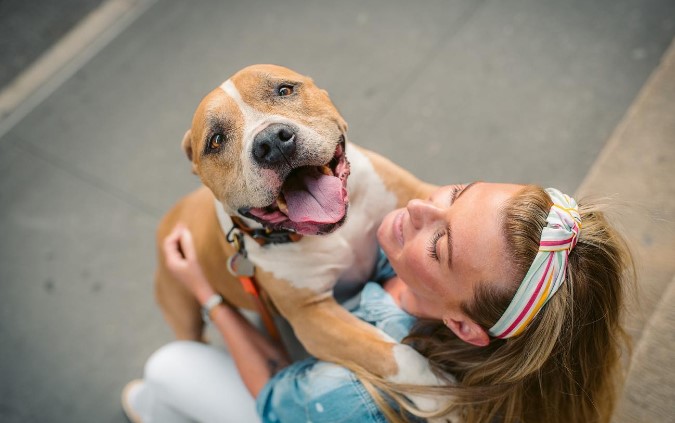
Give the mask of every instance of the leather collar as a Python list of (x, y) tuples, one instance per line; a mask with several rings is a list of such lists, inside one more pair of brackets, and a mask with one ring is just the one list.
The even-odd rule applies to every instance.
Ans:
[(273, 230), (265, 228), (250, 228), (243, 219), (237, 216), (230, 216), (234, 228), (254, 239), (261, 247), (268, 244), (279, 244), (296, 242), (302, 239), (303, 235), (293, 232), (285, 230)]

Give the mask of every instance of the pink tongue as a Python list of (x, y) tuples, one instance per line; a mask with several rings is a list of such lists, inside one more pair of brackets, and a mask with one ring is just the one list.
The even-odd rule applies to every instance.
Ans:
[(315, 169), (311, 169), (291, 176), (284, 185), (283, 192), (288, 208), (288, 217), (295, 222), (335, 223), (345, 215), (345, 206), (342, 193), (342, 182), (338, 177), (324, 175)]

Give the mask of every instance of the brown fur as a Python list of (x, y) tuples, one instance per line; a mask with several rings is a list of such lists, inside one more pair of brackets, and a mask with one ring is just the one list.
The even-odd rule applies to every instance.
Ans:
[[(192, 232), (200, 264), (213, 288), (233, 306), (254, 309), (253, 301), (226, 268), (226, 259), (236, 251), (227, 242), (219, 224), (214, 205), (214, 197), (225, 204), (241, 191), (241, 164), (239, 160), (231, 160), (243, 147), (243, 118), (235, 102), (220, 89), (216, 89), (204, 98), (196, 111), (191, 128), (185, 135), (181, 145), (192, 164), (193, 170), (206, 185), (182, 199), (162, 220), (157, 233), (159, 262), (156, 274), (156, 297), (165, 317), (178, 339), (201, 340), (203, 328), (199, 305), (195, 299), (165, 268), (160, 244), (178, 222), (185, 224)], [(391, 353), (392, 344), (383, 340), (376, 329), (354, 317), (335, 302), (333, 298), (310, 290), (294, 288), (289, 281), (277, 280), (267, 271), (256, 269), (258, 281), (279, 311), (292, 325), (298, 337), (310, 353), (321, 359), (343, 363), (354, 363), (384, 377), (396, 373), (397, 369)], [(347, 130), (347, 125), (332, 104), (325, 91), (317, 88), (310, 79), (283, 68), (267, 65), (259, 65), (242, 70), (231, 78), (248, 104), (256, 104), (262, 112), (282, 115), (309, 126), (330, 140)], [(397, 197), (399, 206), (405, 205), (412, 198), (427, 197), (433, 188), (376, 153), (361, 149), (367, 156), (386, 185)], [(287, 79), (297, 81), (305, 88), (299, 92), (303, 96), (302, 107), (293, 108), (283, 107), (261, 96), (269, 89), (261, 75), (279, 80)], [(201, 152), (209, 134), (209, 118), (227, 115), (227, 119), (220, 119), (228, 125), (227, 155), (205, 157)], [(346, 340), (336, 343), (336, 339)]]

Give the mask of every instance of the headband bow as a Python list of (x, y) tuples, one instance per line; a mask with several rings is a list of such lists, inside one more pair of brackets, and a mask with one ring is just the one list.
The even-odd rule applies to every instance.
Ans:
[(508, 307), (500, 319), (489, 331), (491, 335), (500, 338), (507, 338), (519, 335), (527, 326), (551, 297), (555, 294), (565, 280), (566, 271), (569, 254), (576, 244), (581, 227), (581, 220), (576, 201), (570, 197), (553, 188), (547, 188), (546, 191), (554, 203), (547, 217), (547, 225), (543, 229), (540, 242), (539, 250), (525, 277)]

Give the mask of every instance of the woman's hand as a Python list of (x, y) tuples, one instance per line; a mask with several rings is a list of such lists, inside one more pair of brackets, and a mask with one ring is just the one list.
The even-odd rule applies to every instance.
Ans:
[[(257, 396), (260, 391), (270, 378), (280, 369), (288, 365), (289, 360), (283, 349), (266, 338), (254, 327), (234, 308), (222, 304), (212, 309), (210, 314), (211, 320), (223, 337), (234, 360), (243, 381), (253, 396)], [(163, 245), (163, 252), (167, 267), (173, 276), (191, 292), (195, 295), (199, 303), (203, 305), (215, 292), (207, 280), (197, 259), (197, 254), (191, 233), (186, 226), (179, 223), (165, 239)]]
[(207, 280), (197, 259), (197, 255), (193, 240), (192, 235), (188, 228), (179, 223), (165, 239), (163, 245), (163, 249), (166, 265), (172, 275), (186, 287), (195, 296), (202, 305), (214, 292)]

